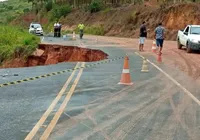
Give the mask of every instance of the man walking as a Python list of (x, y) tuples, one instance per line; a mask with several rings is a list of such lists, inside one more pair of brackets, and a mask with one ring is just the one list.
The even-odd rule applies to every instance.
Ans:
[(165, 30), (163, 26), (162, 27), (162, 23), (159, 23), (158, 28), (157, 26), (155, 30), (155, 34), (156, 44), (158, 48), (159, 46), (159, 54), (162, 54), (163, 43), (165, 38), (165, 33), (164, 35)]
[(83, 31), (85, 26), (83, 25), (85, 24), (79, 24), (78, 27), (80, 31), (80, 39), (82, 39), (84, 32), (85, 31)]
[(147, 31), (146, 26), (144, 21), (140, 27), (140, 36), (139, 47), (139, 51), (144, 51), (144, 49), (143, 49), (144, 47), (144, 43), (147, 36)]

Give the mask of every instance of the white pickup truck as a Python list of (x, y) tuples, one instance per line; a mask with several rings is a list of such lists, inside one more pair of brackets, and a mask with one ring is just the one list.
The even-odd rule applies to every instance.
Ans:
[(200, 25), (189, 25), (183, 30), (179, 30), (178, 33), (177, 37), (178, 49), (182, 49), (182, 46), (185, 46), (186, 48), (187, 53), (193, 52), (191, 51), (194, 50), (200, 50)]

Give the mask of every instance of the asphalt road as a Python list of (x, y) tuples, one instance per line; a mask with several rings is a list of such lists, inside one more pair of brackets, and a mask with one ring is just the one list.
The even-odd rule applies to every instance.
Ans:
[[(15, 140), (30, 139), (71, 140), (82, 140), (86, 139), (91, 140), (117, 139), (134, 140), (200, 140), (200, 105), (197, 103), (200, 98), (199, 87), (191, 78), (176, 68), (167, 66), (165, 63), (157, 64), (155, 58), (150, 55), (146, 56), (149, 60), (157, 65), (179, 83), (180, 87), (175, 84), (172, 80), (152, 65), (148, 63), (150, 72), (146, 73), (141, 73), (142, 58), (135, 54), (136, 50), (132, 48), (120, 45), (108, 38), (104, 39), (88, 36), (81, 41), (78, 38), (76, 41), (51, 38), (51, 37), (42, 39), (42, 43), (51, 43), (69, 45), (75, 45), (89, 48), (100, 49), (109, 54), (109, 59), (127, 55), (128, 53), (131, 76), (134, 86), (128, 86), (118, 85), (123, 67), (123, 59), (118, 60), (88, 68), (79, 69), (75, 71), (23, 83), (0, 88), (0, 140)], [(91, 63), (61, 63), (56, 65), (14, 69), (1, 69), (0, 74), (8, 73), (12, 74), (16, 73), (20, 75), (16, 77), (13, 76), (1, 77), (1, 83), (40, 75), (62, 70), (74, 68), (76, 65), (80, 66), (86, 65)], [(181, 87), (185, 88), (193, 94), (197, 101), (194, 101)], [(52, 102), (56, 99), (60, 99), (54, 102), (52, 108)]]

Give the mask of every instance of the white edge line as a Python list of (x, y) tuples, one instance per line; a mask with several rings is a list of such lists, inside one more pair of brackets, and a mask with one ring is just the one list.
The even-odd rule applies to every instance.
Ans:
[[(147, 61), (161, 72), (168, 78), (172, 81), (179, 87), (187, 94), (188, 94), (188, 96), (192, 98), (198, 105), (200, 105), (200, 101), (189, 91), (174, 79), (168, 74), (155, 64), (149, 60), (147, 59), (146, 59)], [(144, 57), (138, 53), (136, 51), (135, 54), (143, 58), (144, 58), (146, 57)]]

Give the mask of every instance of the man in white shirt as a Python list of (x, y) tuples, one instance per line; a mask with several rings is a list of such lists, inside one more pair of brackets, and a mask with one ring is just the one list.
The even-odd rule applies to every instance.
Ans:
[(62, 25), (59, 21), (58, 23), (58, 37), (61, 37), (61, 31)]
[(54, 37), (58, 37), (58, 24), (57, 21), (54, 25)]

